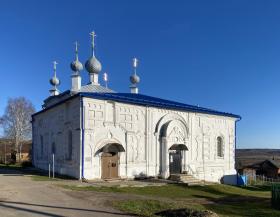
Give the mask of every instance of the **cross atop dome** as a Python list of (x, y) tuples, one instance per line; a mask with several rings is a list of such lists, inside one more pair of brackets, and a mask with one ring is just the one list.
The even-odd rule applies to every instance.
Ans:
[(53, 61), (53, 67), (55, 75), (56, 75), (56, 66), (58, 63), (59, 62)]
[(90, 34), (90, 35), (92, 38), (91, 47), (92, 45), (92, 55), (94, 58), (94, 48), (95, 44), (94, 41), (96, 36), (97, 36), (93, 30)]
[(132, 59), (133, 63), (133, 67), (135, 71), (135, 75), (136, 73), (136, 69), (138, 65), (138, 59), (136, 58), (134, 58)]
[(98, 75), (101, 70), (102, 70), (102, 66), (98, 59), (95, 56), (94, 51), (95, 43), (94, 39), (96, 36), (95, 32), (93, 30), (90, 34), (90, 35), (92, 39), (91, 46), (92, 52), (92, 56), (86, 61), (85, 66), (86, 70), (89, 72), (90, 78), (90, 83), (88, 84), (92, 84), (99, 85), (98, 80)]
[(78, 60), (78, 42), (76, 40), (75, 44), (75, 48), (76, 60)]

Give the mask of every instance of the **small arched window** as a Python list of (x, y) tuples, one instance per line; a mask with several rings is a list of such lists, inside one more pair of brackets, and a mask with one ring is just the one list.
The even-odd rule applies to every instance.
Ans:
[(217, 156), (220, 157), (224, 157), (224, 152), (223, 141), (222, 137), (218, 136), (220, 137), (217, 137)]
[(72, 154), (73, 144), (73, 140), (72, 131), (68, 131), (68, 148), (67, 152), (68, 150), (67, 154), (67, 158), (68, 160), (72, 160)]

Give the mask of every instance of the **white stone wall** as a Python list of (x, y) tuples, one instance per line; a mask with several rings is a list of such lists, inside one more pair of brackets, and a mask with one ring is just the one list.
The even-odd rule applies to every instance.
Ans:
[[(125, 151), (120, 153), (119, 175), (124, 178), (132, 178), (138, 175), (158, 176), (159, 175), (165, 178), (169, 176), (169, 167), (168, 150), (172, 144), (177, 143), (184, 144), (188, 147), (188, 151), (184, 151), (182, 170), (188, 172), (198, 178), (218, 182), (224, 175), (231, 175), (236, 173), (234, 168), (235, 160), (235, 118), (187, 112), (183, 112), (139, 106), (107, 101), (84, 98), (84, 125), (85, 131), (84, 154), (84, 177), (88, 179), (101, 178), (101, 154), (97, 151), (108, 143), (119, 143), (124, 147)], [(217, 157), (217, 136), (223, 137), (224, 153), (224, 157)]]
[[(58, 173), (68, 175), (73, 177), (80, 178), (80, 147), (81, 141), (80, 118), (80, 99), (77, 97), (53, 108), (47, 110), (33, 117), (33, 162), (36, 167), (46, 170), (48, 170), (50, 162), (52, 168), (52, 145), (55, 144), (55, 171)], [(72, 157), (69, 156), (69, 131), (72, 131)]]

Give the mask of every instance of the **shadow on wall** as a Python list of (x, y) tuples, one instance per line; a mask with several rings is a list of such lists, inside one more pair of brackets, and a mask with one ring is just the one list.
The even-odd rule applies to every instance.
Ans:
[(232, 175), (226, 175), (221, 178), (221, 183), (224, 184), (233, 185), (237, 185), (237, 180), (238, 178), (236, 174)]

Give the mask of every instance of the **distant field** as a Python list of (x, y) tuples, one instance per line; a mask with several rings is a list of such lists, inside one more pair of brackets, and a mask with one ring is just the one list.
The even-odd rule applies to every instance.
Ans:
[(236, 152), (236, 166), (238, 170), (240, 167), (250, 165), (261, 162), (267, 159), (273, 159), (280, 162), (280, 149), (237, 149)]

